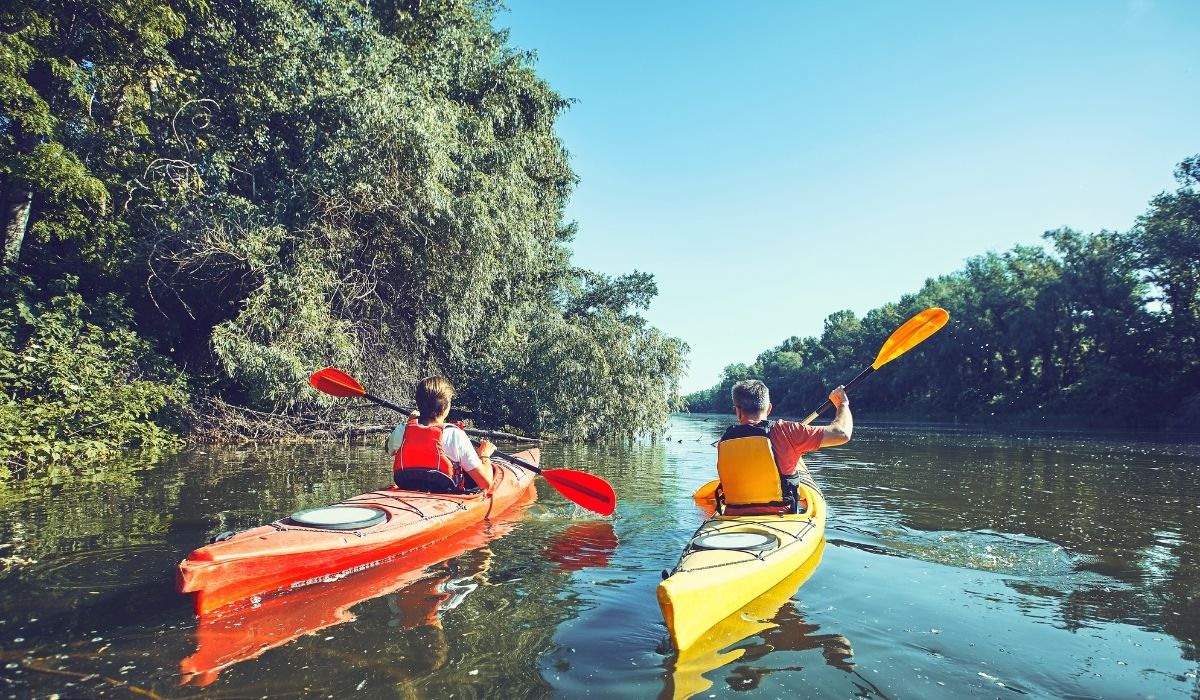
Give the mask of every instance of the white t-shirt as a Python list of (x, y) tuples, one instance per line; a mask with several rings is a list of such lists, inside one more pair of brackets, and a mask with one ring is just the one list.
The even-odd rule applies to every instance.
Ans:
[[(453, 424), (443, 424), (443, 430), (441, 436), (441, 445), (447, 457), (456, 465), (464, 471), (473, 471), (481, 467), (482, 463), (473, 445), (465, 432)], [(401, 449), (406, 423), (401, 423), (392, 432), (387, 439), (385, 447), (389, 455), (393, 456)]]

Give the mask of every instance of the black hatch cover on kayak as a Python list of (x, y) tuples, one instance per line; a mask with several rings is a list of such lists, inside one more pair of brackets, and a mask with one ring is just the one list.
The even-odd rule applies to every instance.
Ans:
[(704, 549), (756, 551), (762, 551), (775, 548), (778, 544), (778, 538), (773, 534), (762, 531), (736, 531), (734, 532), (723, 532), (703, 535), (693, 540), (693, 547)]
[(386, 520), (386, 511), (376, 508), (357, 506), (330, 506), (305, 510), (292, 514), (288, 520), (297, 524), (317, 528), (339, 530), (349, 530), (365, 528), (377, 524)]

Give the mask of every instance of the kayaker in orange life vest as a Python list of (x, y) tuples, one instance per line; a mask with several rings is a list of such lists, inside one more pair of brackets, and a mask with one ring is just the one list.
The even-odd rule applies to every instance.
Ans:
[(415, 398), (418, 408), (406, 423), (398, 424), (384, 444), (389, 455), (394, 455), (393, 474), (396, 485), (402, 488), (443, 492), (463, 491), (473, 485), (490, 493), (493, 485), (493, 470), (489, 459), (496, 447), (485, 439), (475, 449), (466, 433), (458, 426), (445, 423), (454, 393), (454, 386), (445, 377), (435, 376), (423, 379), (416, 385)]
[(758, 380), (743, 380), (732, 387), (731, 395), (738, 424), (727, 428), (720, 441), (743, 437), (768, 436), (785, 495), (795, 496), (801, 480), (812, 480), (802, 459), (802, 454), (822, 448), (844, 444), (852, 438), (853, 420), (847, 395), (843, 387), (839, 386), (830, 393), (829, 398), (836, 408), (836, 415), (830, 424), (823, 426), (812, 426), (786, 420), (766, 421), (772, 409), (767, 385)]

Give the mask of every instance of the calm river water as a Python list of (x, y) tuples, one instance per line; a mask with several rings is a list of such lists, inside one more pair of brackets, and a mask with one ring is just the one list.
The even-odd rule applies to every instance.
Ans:
[(614, 484), (620, 503), (612, 520), (590, 516), (541, 483), (539, 501), (522, 514), (474, 530), (455, 543), (281, 598), (238, 617), (199, 622), (174, 587), (174, 564), (219, 531), (243, 529), (386, 483), (388, 464), (376, 444), (195, 450), (160, 461), (43, 473), (0, 485), (0, 697), (667, 698), (671, 697), (1066, 698), (1200, 698), (1200, 445), (1022, 434), (998, 435), (935, 428), (860, 425), (853, 443), (816, 454), (809, 461), (830, 505), (829, 528), (821, 559), (723, 625), (721, 641), (677, 654), (670, 647), (654, 589), (702, 518), (689, 494), (714, 475), (715, 440), (727, 417), (674, 416), (667, 440), (624, 446), (545, 446), (542, 466), (589, 470)]

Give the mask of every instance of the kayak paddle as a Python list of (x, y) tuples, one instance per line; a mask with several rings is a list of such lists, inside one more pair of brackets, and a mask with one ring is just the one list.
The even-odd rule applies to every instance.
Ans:
[[(917, 314), (906, 322), (890, 335), (881, 348), (873, 364), (863, 370), (844, 387), (847, 392), (876, 370), (902, 355), (944, 327), (949, 318), (948, 312), (938, 307), (932, 307)], [(834, 404), (828, 399), (801, 422), (805, 425), (809, 424)]]
[[(587, 473), (568, 469), (543, 469), (529, 462), (497, 450), (494, 455), (542, 476), (561, 494), (569, 500), (591, 511), (607, 516), (614, 512), (616, 503), (615, 491), (604, 479)], [(355, 378), (331, 366), (312, 373), (309, 379), (309, 384), (319, 391), (336, 397), (361, 397), (381, 406), (406, 414), (412, 412), (369, 393)]]
[[(856, 385), (879, 368), (897, 358), (925, 340), (945, 326), (949, 318), (948, 312), (938, 307), (931, 307), (915, 315), (894, 331), (884, 343), (871, 366), (866, 368), (845, 385), (845, 391), (849, 392)], [(696, 501), (710, 500), (714, 495), (720, 480), (713, 480), (703, 485), (694, 492), (693, 496)], [(828, 399), (800, 423), (807, 426), (822, 413), (832, 406), (832, 402)]]

